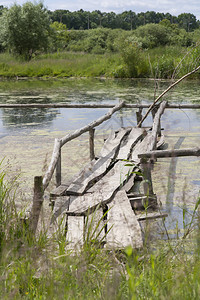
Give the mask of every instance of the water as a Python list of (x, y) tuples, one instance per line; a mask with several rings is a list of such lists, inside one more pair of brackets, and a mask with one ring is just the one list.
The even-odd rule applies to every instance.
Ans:
[[(32, 184), (34, 176), (42, 174), (50, 159), (55, 138), (63, 137), (68, 133), (85, 125), (106, 113), (109, 109), (59, 109), (0, 109), (0, 159), (4, 158), (12, 167), (14, 172), (20, 171), (22, 184), (27, 194), (32, 193)], [(61, 80), (0, 81), (0, 103), (103, 103), (110, 103), (115, 104), (123, 100), (129, 103), (152, 103), (154, 96), (154, 80), (115, 80), (93, 79), (65, 79)], [(186, 157), (188, 158), (159, 159), (154, 167), (153, 174), (154, 190), (163, 204), (163, 208), (172, 216), (168, 219), (168, 226), (174, 226), (173, 218), (178, 216), (179, 226), (182, 222), (182, 207), (185, 203), (192, 208), (198, 196), (200, 181), (200, 158)], [(200, 136), (200, 110), (166, 110), (162, 118), (162, 126), (165, 130), (166, 141), (169, 148), (187, 148), (199, 146)], [(68, 144), (63, 152), (63, 158), (65, 162), (64, 177), (69, 178), (83, 166), (88, 159), (88, 135), (84, 136)], [(123, 112), (116, 113), (113, 118), (99, 127), (96, 136), (96, 152), (100, 149), (104, 139), (112, 128), (136, 124), (135, 110), (123, 109)], [(200, 97), (199, 82), (193, 81), (185, 81), (172, 90), (165, 99), (172, 103), (200, 103)], [(171, 83), (160, 81), (157, 96)], [(151, 116), (144, 122), (146, 126), (151, 125)]]

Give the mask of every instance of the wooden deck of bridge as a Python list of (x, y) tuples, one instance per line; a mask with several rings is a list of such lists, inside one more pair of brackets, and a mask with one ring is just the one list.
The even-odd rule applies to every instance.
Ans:
[(51, 224), (56, 223), (60, 216), (66, 216), (66, 236), (69, 249), (82, 246), (89, 237), (102, 245), (107, 249), (114, 248), (123, 248), (129, 245), (135, 248), (141, 248), (143, 244), (142, 232), (140, 226), (139, 221), (148, 218), (160, 217), (160, 214), (150, 213), (146, 214), (147, 210), (152, 211), (156, 209), (157, 205), (156, 195), (154, 195), (151, 178), (149, 163), (138, 158), (138, 154), (148, 152), (157, 149), (159, 146), (158, 138), (160, 127), (160, 117), (164, 110), (166, 104), (162, 103), (155, 116), (152, 128), (138, 128), (132, 127), (122, 128), (110, 134), (99, 154), (68, 184), (64, 183), (60, 184), (55, 190), (51, 192), (51, 200), (53, 204), (53, 212)]

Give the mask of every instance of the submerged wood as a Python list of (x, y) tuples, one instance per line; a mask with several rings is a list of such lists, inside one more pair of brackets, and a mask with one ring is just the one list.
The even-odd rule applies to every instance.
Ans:
[(190, 156), (200, 156), (200, 148), (194, 148), (192, 149), (181, 149), (163, 150), (157, 150), (149, 152), (138, 154), (138, 157), (141, 158), (158, 158), (173, 157)]

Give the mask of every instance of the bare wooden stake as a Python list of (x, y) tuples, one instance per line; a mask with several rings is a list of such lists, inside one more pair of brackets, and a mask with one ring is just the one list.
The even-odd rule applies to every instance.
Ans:
[(89, 131), (89, 142), (90, 154), (90, 158), (91, 162), (95, 157), (94, 144), (94, 137), (95, 129), (93, 128), (92, 127)]
[(141, 124), (140, 123), (142, 119), (142, 110), (143, 110), (140, 106), (139, 111), (136, 112), (137, 124), (137, 125), (140, 124), (138, 127), (141, 127)]
[(35, 176), (34, 179), (34, 193), (33, 202), (30, 219), (30, 227), (31, 231), (35, 234), (37, 227), (38, 222), (41, 209), (42, 208), (44, 191), (43, 188), (42, 176)]
[(151, 173), (151, 166), (150, 162), (146, 161), (148, 160), (142, 159), (141, 160), (141, 164), (140, 162), (142, 172), (143, 174), (144, 182), (143, 180), (144, 194), (148, 196), (149, 195), (153, 195), (154, 193), (153, 194), (153, 189)]

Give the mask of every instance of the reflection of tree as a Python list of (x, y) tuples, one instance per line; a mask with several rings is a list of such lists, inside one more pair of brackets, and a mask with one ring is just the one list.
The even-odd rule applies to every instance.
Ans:
[(7, 109), (7, 108), (2, 110), (3, 114), (3, 119), (2, 121), (4, 126), (16, 125), (18, 127), (26, 126), (26, 124), (28, 124), (32, 123), (32, 126), (39, 126), (42, 124), (46, 124), (52, 121), (56, 117), (59, 112), (58, 109), (54, 109), (42, 108), (38, 109), (34, 108), (19, 108)]

